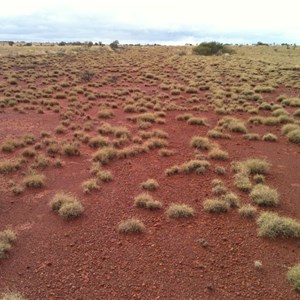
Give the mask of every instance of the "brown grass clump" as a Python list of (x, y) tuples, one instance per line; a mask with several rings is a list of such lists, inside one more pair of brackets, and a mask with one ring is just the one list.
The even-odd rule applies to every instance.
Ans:
[(27, 300), (27, 298), (26, 298), (21, 294), (16, 292), (8, 291), (9, 292), (2, 293), (0, 296), (1, 298), (0, 299), (3, 300)]
[(266, 134), (261, 138), (265, 141), (276, 142), (278, 138), (277, 137), (277, 136), (271, 133), (268, 133)]
[(191, 146), (195, 148), (204, 150), (208, 150), (212, 148), (212, 145), (208, 138), (205, 137), (195, 136), (191, 138)]
[(149, 209), (150, 210), (160, 209), (162, 205), (160, 201), (156, 200), (155, 201), (151, 195), (146, 193), (141, 193), (143, 194), (140, 194), (134, 198), (134, 204), (136, 207)]
[(204, 118), (194, 117), (192, 117), (188, 119), (187, 122), (190, 125), (202, 125), (206, 126), (207, 124), (207, 120)]
[(5, 257), (8, 252), (9, 252), (11, 248), (11, 244), (16, 240), (16, 236), (14, 232), (12, 230), (8, 229), (1, 232), (0, 233), (0, 259)]
[(107, 170), (100, 170), (96, 173), (96, 177), (103, 182), (109, 182), (113, 180), (113, 177), (111, 172)]
[(203, 202), (203, 207), (205, 211), (212, 213), (221, 213), (226, 212), (230, 209), (230, 205), (226, 202), (222, 200), (218, 199), (208, 199)]
[(79, 156), (80, 154), (80, 148), (79, 144), (75, 143), (67, 143), (62, 146), (63, 153), (68, 156)]
[(299, 263), (297, 264), (288, 270), (287, 277), (289, 281), (292, 285), (296, 291), (300, 292), (300, 265)]
[(262, 184), (257, 184), (252, 190), (250, 194), (250, 198), (257, 204), (261, 206), (276, 206), (279, 202), (279, 197), (278, 192), (274, 189), (273, 189), (266, 185)]
[(110, 145), (110, 140), (106, 137), (99, 136), (91, 138), (89, 140), (89, 146), (93, 148), (98, 148), (105, 147)]
[(94, 190), (99, 190), (100, 188), (99, 183), (98, 185), (98, 180), (93, 178), (88, 180), (87, 180), (82, 183), (82, 188), (84, 193), (90, 193)]
[(223, 197), (222, 195), (222, 200), (229, 204), (230, 207), (233, 208), (238, 208), (240, 207), (240, 203), (239, 198), (235, 193), (231, 192), (228, 193), (226, 193)]
[(167, 210), (166, 213), (169, 218), (176, 218), (174, 219), (181, 218), (189, 218), (194, 216), (195, 212), (193, 208), (188, 205), (184, 204), (180, 204), (172, 203)]
[(146, 181), (141, 184), (142, 188), (146, 190), (152, 191), (156, 190), (159, 186), (158, 182), (154, 179), (147, 179)]
[(267, 174), (271, 166), (271, 164), (264, 160), (258, 159), (252, 158), (254, 159), (248, 159), (244, 161), (238, 162), (233, 165), (233, 170), (236, 172), (245, 172), (253, 175), (258, 174)]
[(241, 172), (234, 175), (234, 183), (235, 187), (242, 191), (247, 192), (249, 192), (251, 190), (252, 186), (252, 184), (249, 178), (247, 173), (243, 172)]
[(112, 111), (108, 109), (101, 109), (100, 111), (99, 109), (97, 116), (98, 114), (98, 118), (111, 118), (113, 115)]
[(124, 234), (139, 234), (145, 232), (145, 225), (139, 220), (135, 218), (130, 218), (119, 223), (117, 229), (119, 233)]
[(221, 160), (228, 160), (229, 157), (228, 152), (227, 152), (216, 147), (213, 148), (209, 151), (208, 156), (210, 159)]
[(84, 209), (80, 201), (73, 196), (62, 192), (58, 192), (53, 198), (50, 202), (49, 204), (53, 211), (57, 211), (60, 216), (65, 219), (71, 219), (75, 218), (79, 216), (83, 213)]
[(243, 137), (244, 139), (249, 140), (256, 141), (260, 139), (260, 135), (255, 133), (247, 133), (249, 134), (244, 134)]
[(286, 135), (289, 141), (290, 142), (295, 144), (300, 145), (300, 129), (295, 129), (297, 130), (293, 130), (288, 133), (286, 134), (288, 135)]
[(160, 156), (164, 157), (168, 157), (174, 154), (175, 152), (173, 150), (165, 149), (160, 149), (159, 152), (158, 152)]
[(258, 230), (258, 235), (261, 236), (270, 238), (283, 237), (300, 238), (300, 222), (297, 221), (291, 218), (281, 217), (277, 214), (272, 212), (262, 212), (257, 220)]
[(238, 211), (241, 216), (244, 217), (249, 218), (253, 218), (255, 217), (257, 213), (257, 209), (256, 207), (251, 205), (252, 204), (248, 204), (246, 205), (242, 205), (244, 206), (240, 207)]
[(100, 162), (102, 164), (107, 164), (110, 160), (114, 159), (117, 155), (117, 151), (114, 148), (110, 147), (105, 147), (103, 148), (98, 150), (93, 156), (93, 160), (96, 161)]
[(45, 181), (46, 177), (43, 174), (33, 173), (28, 175), (24, 178), (23, 182), (26, 187), (33, 188), (41, 188), (45, 186)]
[(19, 161), (15, 161), (6, 159), (0, 161), (0, 174), (4, 175), (10, 173), (19, 169), (20, 169), (21, 165)]

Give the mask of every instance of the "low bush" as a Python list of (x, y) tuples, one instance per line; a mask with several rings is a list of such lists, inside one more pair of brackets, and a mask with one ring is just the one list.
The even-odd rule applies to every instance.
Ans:
[(226, 53), (231, 54), (232, 54), (235, 52), (227, 46), (223, 45), (224, 44), (217, 42), (213, 41), (211, 42), (205, 42), (201, 43), (193, 48), (193, 53), (199, 55), (209, 56), (216, 55), (221, 55)]

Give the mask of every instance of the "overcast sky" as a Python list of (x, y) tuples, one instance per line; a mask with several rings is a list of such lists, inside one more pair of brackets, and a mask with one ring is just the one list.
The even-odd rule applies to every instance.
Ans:
[(107, 43), (118, 40), (122, 43), (148, 43), (173, 44), (198, 43), (204, 41), (214, 40), (226, 43), (255, 43), (259, 41), (271, 43), (295, 43), (300, 44), (300, 0), (294, 0), (196, 0), (97, 0), (85, 0), (81, 1), (71, 0), (0, 0), (0, 40), (27, 41), (100, 41)]

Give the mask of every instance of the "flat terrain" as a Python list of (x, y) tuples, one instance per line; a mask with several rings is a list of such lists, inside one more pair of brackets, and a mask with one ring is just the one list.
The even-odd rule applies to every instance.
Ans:
[[(271, 238), (259, 236), (256, 218), (265, 210), (300, 221), (300, 141), (291, 141), (281, 129), (289, 123), (299, 127), (300, 121), (300, 49), (281, 47), (235, 47), (236, 55), (208, 57), (193, 55), (190, 47), (127, 47), (114, 51), (105, 47), (79, 48), (63, 47), (54, 52), (52, 48), (34, 52), (35, 47), (27, 47), (23, 55), (15, 44), (12, 56), (5, 50), (0, 62), (0, 231), (11, 228), (16, 234), (17, 238), (10, 251), (0, 261), (0, 292), (8, 289), (20, 292), (30, 300), (59, 299), (299, 299), (299, 295), (287, 280), (287, 269), (300, 262), (300, 238)], [(238, 187), (233, 166), (250, 158), (265, 160), (271, 167), (264, 175), (265, 184), (279, 193), (279, 204), (270, 206), (257, 205), (250, 196), (251, 190), (256, 184), (254, 177), (247, 173), (251, 186), (245, 190)], [(49, 203), (57, 192), (72, 193), (82, 204), (85, 212), (77, 218), (66, 220), (50, 209)], [(221, 199), (231, 191), (239, 198), (238, 204), (221, 213), (210, 213), (203, 209), (203, 202), (208, 199)], [(118, 224), (129, 218), (139, 219), (145, 226), (145, 232), (138, 234), (123, 234), (118, 232)], [(187, 218), (169, 218), (166, 213), (172, 203), (185, 204), (194, 209), (194, 216)], [(135, 206), (135, 196), (146, 192), (161, 202), (161, 208), (152, 210)], [(44, 184), (40, 187), (29, 187), (24, 180), (32, 174), (44, 176)], [(238, 208), (251, 203), (256, 209), (256, 216), (248, 218), (241, 215)], [(208, 149), (192, 146), (192, 137), (207, 137), (209, 142)], [(140, 186), (148, 179), (155, 179), (160, 186), (154, 191), (147, 191)], [(194, 161), (207, 166), (183, 171), (184, 163)], [(98, 156), (109, 149), (114, 154), (105, 161)], [(96, 188), (83, 186), (87, 180), (96, 182)], [(213, 189), (218, 178), (224, 191)], [(111, 175), (111, 180), (106, 180), (101, 177), (102, 173)], [(221, 151), (223, 155), (214, 157), (213, 150)], [(11, 169), (3, 168), (5, 162), (14, 165)], [(261, 262), (263, 268), (255, 267), (255, 261)], [(176, 171), (170, 175), (170, 168), (175, 166)]]

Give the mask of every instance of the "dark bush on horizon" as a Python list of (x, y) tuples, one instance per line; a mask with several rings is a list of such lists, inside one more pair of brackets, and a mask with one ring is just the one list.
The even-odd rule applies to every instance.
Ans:
[(232, 54), (235, 52), (227, 46), (223, 45), (222, 43), (218, 43), (218, 42), (213, 41), (211, 42), (204, 42), (193, 48), (193, 53), (199, 55), (209, 56), (216, 55), (221, 55), (225, 53)]

